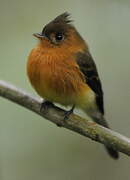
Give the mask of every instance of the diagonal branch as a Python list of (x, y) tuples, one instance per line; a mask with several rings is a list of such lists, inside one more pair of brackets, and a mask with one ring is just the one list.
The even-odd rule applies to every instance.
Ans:
[(99, 142), (108, 146), (112, 146), (114, 149), (126, 154), (130, 156), (130, 139), (116, 132), (109, 129), (103, 127), (89, 120), (80, 117), (80, 116), (73, 114), (71, 114), (68, 120), (64, 122), (64, 115), (65, 111), (60, 108), (55, 106), (51, 106), (47, 109), (43, 109), (41, 113), (40, 111), (41, 103), (42, 103), (40, 99), (34, 97), (20, 89), (19, 89), (12, 85), (1, 80), (0, 83), (0, 96), (1, 96), (10, 100), (34, 112), (47, 119), (53, 123), (71, 130), (76, 132), (84, 136), (91, 138), (91, 139)]

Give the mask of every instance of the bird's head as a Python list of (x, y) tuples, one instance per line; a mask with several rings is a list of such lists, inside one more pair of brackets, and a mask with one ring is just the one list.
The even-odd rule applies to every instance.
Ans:
[(72, 20), (70, 20), (70, 14), (69, 14), (66, 12), (58, 16), (52, 21), (46, 25), (43, 29), (41, 33), (34, 33), (33, 35), (39, 39), (43, 46), (43, 47), (52, 48), (62, 48), (73, 49), (73, 48), (78, 46), (81, 47), (81, 45), (86, 45), (84, 41), (80, 35), (77, 31), (76, 29), (72, 24)]

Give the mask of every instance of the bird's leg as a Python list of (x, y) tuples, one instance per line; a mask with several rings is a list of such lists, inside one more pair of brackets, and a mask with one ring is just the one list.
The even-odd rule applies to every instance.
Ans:
[(46, 110), (51, 106), (52, 108), (53, 104), (53, 103), (49, 101), (45, 100), (41, 103), (40, 112), (42, 112), (42, 109)]
[(64, 120), (67, 120), (71, 114), (72, 114), (75, 107), (75, 106), (74, 104), (70, 110), (65, 112), (64, 116)]

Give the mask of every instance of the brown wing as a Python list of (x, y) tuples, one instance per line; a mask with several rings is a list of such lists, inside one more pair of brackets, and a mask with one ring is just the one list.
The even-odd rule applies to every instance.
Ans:
[(104, 109), (103, 98), (103, 94), (101, 82), (99, 78), (96, 66), (92, 57), (89, 52), (85, 52), (83, 53), (77, 53), (76, 55), (76, 59), (78, 66), (79, 64), (80, 69), (84, 75), (86, 80), (86, 82), (91, 88), (95, 93), (96, 95), (96, 99), (97, 105), (101, 113), (104, 114)]

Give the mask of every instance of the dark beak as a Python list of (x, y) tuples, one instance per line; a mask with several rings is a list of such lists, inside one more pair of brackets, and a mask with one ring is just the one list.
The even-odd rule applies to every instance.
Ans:
[(32, 35), (38, 38), (45, 38), (45, 36), (41, 33), (35, 33)]

